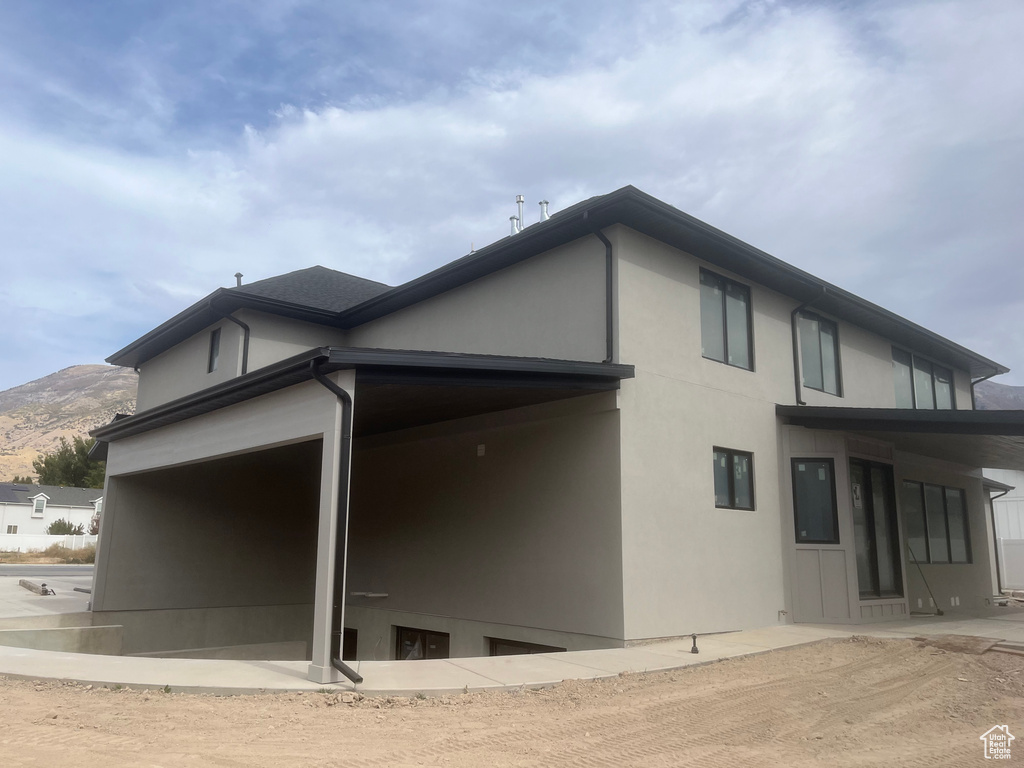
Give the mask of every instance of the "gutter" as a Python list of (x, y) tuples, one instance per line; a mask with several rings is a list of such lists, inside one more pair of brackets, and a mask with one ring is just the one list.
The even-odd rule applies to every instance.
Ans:
[(819, 285), (819, 295), (797, 306), (791, 313), (791, 328), (793, 352), (795, 398), (795, 405), (807, 405), (802, 399), (802, 362), (800, 352), (796, 316), (812, 304), (824, 298), (827, 293), (827, 286)]
[(614, 356), (614, 324), (613, 309), (614, 303), (613, 268), (613, 245), (599, 229), (593, 233), (600, 239), (605, 246), (606, 256), (606, 304), (605, 308), (606, 320), (606, 356), (602, 363), (612, 363)]
[(315, 359), (310, 361), (310, 369), (314, 378), (337, 397), (342, 406), (342, 424), (340, 442), (339, 492), (335, 524), (335, 550), (332, 597), (331, 644), (330, 658), (332, 666), (357, 685), (364, 679), (341, 659), (343, 645), (345, 582), (347, 563), (347, 542), (349, 507), (350, 457), (351, 453), (353, 410), (351, 396), (342, 388), (325, 376), (319, 369), (319, 362)]
[(1009, 493), (1012, 488), (1007, 488), (994, 496), (989, 495), (990, 506), (993, 529), (993, 538), (997, 583), (997, 595), (1001, 596), (1003, 591), (1001, 576), (1001, 566), (999, 552), (999, 540), (996, 528), (995, 508), (993, 502)]
[(976, 394), (975, 389), (976, 385), (981, 383), (999, 374), (1001, 372), (997, 371), (972, 381), (970, 387), (972, 410), (977, 410), (976, 401)]

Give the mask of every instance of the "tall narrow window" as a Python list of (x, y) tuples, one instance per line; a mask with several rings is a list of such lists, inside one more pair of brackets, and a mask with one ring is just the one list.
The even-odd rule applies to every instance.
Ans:
[(753, 461), (752, 453), (716, 448), (713, 453), (714, 465), (715, 507), (748, 510), (754, 510)]
[(217, 328), (211, 332), (210, 339), (208, 365), (208, 373), (215, 371), (218, 365), (220, 340), (221, 329)]
[(702, 269), (700, 273), (701, 295), (701, 316), (702, 356), (737, 367), (752, 370), (753, 362), (751, 339), (751, 317), (750, 294), (748, 287)]
[(834, 466), (831, 459), (792, 459), (794, 504), (797, 543), (839, 544), (839, 535), (836, 499)]
[(914, 382), (912, 370), (912, 357), (910, 353), (894, 348), (892, 352), (892, 360), (894, 379), (896, 407), (910, 409), (914, 408)]
[(802, 382), (805, 387), (840, 396), (841, 382), (839, 366), (839, 351), (837, 327), (833, 322), (810, 313), (801, 313), (798, 317), (798, 326), (802, 366)]
[(43, 517), (44, 515), (46, 504), (46, 498), (41, 496), (34, 498), (32, 516), (35, 517)]

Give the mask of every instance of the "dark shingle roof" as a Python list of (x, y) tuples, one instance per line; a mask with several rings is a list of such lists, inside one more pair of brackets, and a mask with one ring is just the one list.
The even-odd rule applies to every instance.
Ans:
[(97, 489), (44, 485), (28, 485), (5, 482), (0, 484), (0, 502), (26, 504), (30, 504), (32, 498), (43, 492), (48, 498), (48, 504), (58, 506), (92, 507), (91, 502), (103, 497), (103, 489)]
[(229, 289), (234, 293), (247, 294), (334, 312), (339, 312), (388, 291), (390, 287), (384, 284), (320, 266), (314, 266)]

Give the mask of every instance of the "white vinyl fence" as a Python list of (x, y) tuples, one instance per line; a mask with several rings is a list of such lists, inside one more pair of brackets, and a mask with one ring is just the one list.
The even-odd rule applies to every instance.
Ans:
[(19, 552), (42, 551), (54, 544), (59, 544), (70, 549), (79, 549), (89, 545), (95, 545), (98, 535), (57, 535), (35, 534), (0, 534), (0, 551), (9, 552)]
[(999, 538), (999, 556), (1001, 585), (1005, 589), (1019, 589), (1024, 590), (1024, 539), (1009, 539)]

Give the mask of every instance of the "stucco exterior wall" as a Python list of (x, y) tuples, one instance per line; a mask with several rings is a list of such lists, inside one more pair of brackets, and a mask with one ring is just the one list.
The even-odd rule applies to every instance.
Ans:
[[(782, 553), (793, 544), (779, 541), (782, 531), (792, 532), (792, 510), (787, 493), (788, 473), (781, 470), (775, 405), (795, 403), (791, 314), (797, 302), (622, 226), (606, 231), (615, 246), (618, 299), (618, 359), (636, 366), (636, 378), (623, 383), (620, 399), (623, 479), (623, 567), (626, 639), (761, 626), (785, 620), (781, 610), (787, 609), (787, 566)], [(700, 267), (751, 287), (754, 370), (738, 368), (701, 357)], [(890, 341), (839, 320), (842, 397), (801, 387), (803, 399), (810, 405), (842, 407), (896, 407)], [(756, 512), (715, 508), (711, 455), (716, 447), (753, 452)], [(958, 390), (958, 407), (965, 407), (964, 395)]]
[(599, 361), (605, 359), (605, 247), (596, 237), (586, 237), (351, 330), (348, 338), (352, 346), (443, 351)]
[(240, 310), (235, 316), (250, 326), (250, 345), (248, 363), (248, 369), (252, 371), (283, 360), (318, 346), (346, 346), (346, 332), (341, 329), (248, 310)]
[[(463, 420), (357, 441), (354, 457), (348, 579), (349, 606), (367, 610), (346, 614), (346, 625), (361, 630), (360, 644), (388, 646), (389, 637), (383, 637), (367, 611), (385, 610), (594, 636), (604, 648), (622, 640), (621, 532), (619, 518), (618, 421), (614, 393), (603, 393), (541, 407)], [(358, 592), (388, 593), (383, 600), (352, 595)]]

